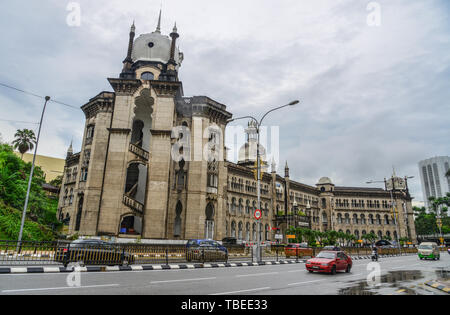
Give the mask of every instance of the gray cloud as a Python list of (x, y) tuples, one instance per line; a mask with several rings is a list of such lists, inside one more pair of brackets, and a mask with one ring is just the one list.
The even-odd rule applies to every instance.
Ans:
[[(188, 1), (168, 0), (163, 3), (163, 33), (169, 33), (176, 19), (180, 35), (179, 46), (186, 55), (180, 73), (186, 95), (206, 95), (224, 104), (237, 116), (252, 114), (259, 116), (267, 110), (295, 99), (302, 99), (301, 105), (271, 114), (265, 123), (280, 126), (280, 151), (281, 166), (288, 159), (292, 178), (313, 185), (322, 176), (329, 176), (339, 185), (363, 185), (367, 179), (381, 179), (390, 175), (393, 164), (398, 175), (415, 175), (410, 182), (411, 190), (417, 199), (421, 198), (417, 161), (432, 156), (449, 154), (448, 140), (450, 116), (448, 103), (450, 73), (448, 3), (444, 0), (421, 2), (380, 0), (382, 18), (380, 27), (369, 27), (366, 23), (368, 1), (356, 0), (337, 1), (259, 0), (216, 2), (201, 0)], [(4, 4), (0, 16), (2, 48), (0, 81), (78, 106), (103, 90), (111, 90), (106, 78), (117, 76), (126, 52), (130, 24), (135, 20), (138, 34), (155, 30), (160, 1), (128, 1), (80, 1), (82, 12), (81, 27), (68, 27), (66, 23), (68, 1), (52, 0), (33, 2), (20, 0)], [(63, 157), (72, 137), (76, 148), (80, 146), (84, 123), (83, 112), (52, 103), (46, 115), (39, 153)], [(30, 121), (38, 121), (43, 101), (0, 88), (0, 118)], [(11, 141), (16, 128), (31, 127), (0, 121), (0, 131), (5, 140)]]

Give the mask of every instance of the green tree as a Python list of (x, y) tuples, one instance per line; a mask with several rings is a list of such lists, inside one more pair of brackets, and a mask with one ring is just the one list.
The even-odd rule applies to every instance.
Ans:
[[(20, 223), (21, 215), (24, 204), (28, 181), (28, 177), (31, 170), (31, 163), (26, 163), (15, 154), (11, 146), (4, 144), (0, 144), (0, 207), (3, 211), (0, 215), (0, 232), (12, 239), (16, 238), (18, 234), (18, 225), (20, 228)], [(29, 228), (41, 227), (45, 229), (58, 226), (56, 215), (57, 207), (57, 201), (47, 197), (42, 188), (42, 184), (45, 182), (44, 175), (40, 167), (36, 167), (32, 180), (27, 218), (37, 224)], [(45, 234), (47, 239), (48, 234), (31, 233), (29, 233), (30, 238), (36, 236), (36, 240), (43, 239), (37, 236), (39, 234), (41, 237)]]
[(21, 153), (21, 157), (23, 160), (23, 154), (27, 152), (28, 151), (33, 149), (35, 144), (36, 144), (36, 138), (34, 132), (34, 131), (28, 129), (24, 129), (22, 130), (18, 130), (15, 134), (15, 139), (12, 143), (15, 150), (16, 149)]

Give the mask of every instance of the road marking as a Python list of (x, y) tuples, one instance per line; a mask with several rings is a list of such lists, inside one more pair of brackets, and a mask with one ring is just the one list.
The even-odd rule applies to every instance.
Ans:
[(259, 288), (243, 290), (235, 291), (226, 292), (210, 294), (208, 295), (227, 295), (236, 293), (249, 292), (254, 291), (258, 291), (270, 289), (270, 287), (262, 287), (264, 288)]
[(288, 286), (302, 284), (317, 282), (325, 281), (329, 279), (322, 279), (320, 280), (316, 280), (301, 282), (294, 283), (288, 284)]
[(33, 291), (44, 291), (57, 290), (76, 289), (94, 288), (101, 287), (108, 287), (119, 286), (119, 284), (109, 284), (105, 285), (94, 285), (90, 286), (70, 287), (65, 287), (45, 288), (27, 289), (7, 290), (3, 290), (2, 293), (22, 292)]
[(150, 282), (150, 284), (168, 283), (180, 282), (197, 281), (201, 281), (217, 279), (216, 277), (210, 277), (208, 278), (202, 278), (186, 279), (172, 280), (154, 281)]
[(239, 275), (234, 276), (236, 277), (245, 277), (258, 276), (265, 275), (278, 274), (278, 272), (270, 272), (268, 273), (261, 273), (253, 274)]

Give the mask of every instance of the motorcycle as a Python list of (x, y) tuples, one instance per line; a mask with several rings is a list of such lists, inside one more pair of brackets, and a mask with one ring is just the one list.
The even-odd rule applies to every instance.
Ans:
[(372, 251), (372, 255), (371, 257), (372, 261), (378, 261), (378, 253), (376, 251)]

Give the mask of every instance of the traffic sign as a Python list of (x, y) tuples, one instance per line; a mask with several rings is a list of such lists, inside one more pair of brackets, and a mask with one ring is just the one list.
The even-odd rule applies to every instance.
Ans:
[(256, 209), (254, 213), (254, 217), (256, 220), (260, 220), (262, 216), (262, 213), (260, 209)]

